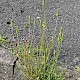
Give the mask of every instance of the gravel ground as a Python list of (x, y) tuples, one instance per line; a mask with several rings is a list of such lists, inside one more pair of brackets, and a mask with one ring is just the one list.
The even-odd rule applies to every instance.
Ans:
[[(62, 26), (64, 35), (65, 35), (65, 42), (64, 40), (62, 51), (60, 55), (59, 60), (61, 64), (64, 64), (75, 67), (76, 65), (79, 66), (80, 64), (80, 35), (79, 37), (80, 33), (80, 27), (79, 29), (80, 21), (80, 0), (46, 0), (46, 14), (48, 26), (49, 27), (48, 29), (48, 33), (47, 31), (49, 39), (50, 40), (53, 35), (55, 26), (56, 26), (55, 15), (57, 7), (59, 10), (59, 15), (60, 13), (58, 23), (58, 28), (59, 30), (60, 26)], [(34, 14), (36, 14), (36, 10), (39, 9), (40, 11), (41, 16), (40, 16), (42, 20), (43, 18), (43, 12), (42, 7), (41, 0), (0, 0), (0, 34), (5, 36), (9, 38), (10, 40), (11, 36), (10, 33), (10, 29), (9, 24), (6, 24), (12, 19), (13, 19), (14, 25), (15, 26), (19, 25), (19, 29), (22, 29), (23, 27), (24, 22), (28, 21), (27, 20), (27, 18), (30, 14), (31, 16), (32, 22), (33, 20)], [(24, 30), (21, 30), (19, 33), (19, 39), (24, 38), (25, 35)], [(36, 26), (35, 34), (37, 37), (38, 33), (38, 23)], [(0, 79), (0, 80), (4, 80), (5, 79)], [(0, 58), (1, 60), (3, 59), (1, 58)]]

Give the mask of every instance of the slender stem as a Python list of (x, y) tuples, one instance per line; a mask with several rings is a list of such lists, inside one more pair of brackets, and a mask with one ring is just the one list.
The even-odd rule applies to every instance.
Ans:
[(30, 57), (30, 53), (28, 53), (28, 67), (29, 75), (31, 75), (31, 62)]

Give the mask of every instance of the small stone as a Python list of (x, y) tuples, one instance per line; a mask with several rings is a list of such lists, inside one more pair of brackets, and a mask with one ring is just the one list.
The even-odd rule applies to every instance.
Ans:
[(37, 12), (39, 12), (39, 9), (37, 9)]
[(4, 61), (3, 58), (0, 58), (0, 62), (3, 62)]
[(80, 80), (80, 76), (79, 78), (76, 80)]
[(6, 64), (10, 64), (10, 61), (6, 61)]
[(6, 73), (6, 72), (5, 71), (5, 73)]

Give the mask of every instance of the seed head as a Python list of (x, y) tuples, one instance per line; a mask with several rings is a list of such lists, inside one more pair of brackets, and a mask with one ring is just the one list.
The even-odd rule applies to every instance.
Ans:
[(40, 20), (40, 18), (41, 17), (37, 16), (37, 20)]

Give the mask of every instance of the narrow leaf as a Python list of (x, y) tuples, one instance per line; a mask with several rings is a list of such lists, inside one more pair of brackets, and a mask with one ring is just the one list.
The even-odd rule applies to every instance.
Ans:
[(36, 18), (34, 16), (34, 26), (36, 23)]
[(40, 19), (40, 27), (42, 30), (43, 25), (42, 27), (42, 21)]
[(10, 23), (10, 27), (14, 26), (13, 25), (13, 21), (11, 19)]
[(31, 22), (31, 18), (29, 14), (28, 19), (28, 23), (30, 26)]
[(62, 32), (62, 43), (64, 40), (64, 34)]
[(16, 28), (16, 34), (18, 34), (18, 25)]
[(62, 36), (62, 27), (60, 27), (60, 33)]
[(59, 32), (58, 39), (58, 44), (60, 47), (61, 40), (61, 36)]
[(56, 13), (56, 17), (60, 16), (59, 15), (59, 10), (57, 8)]

